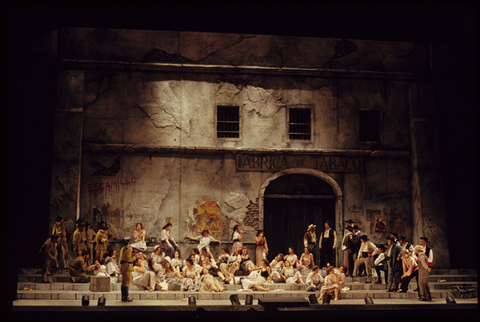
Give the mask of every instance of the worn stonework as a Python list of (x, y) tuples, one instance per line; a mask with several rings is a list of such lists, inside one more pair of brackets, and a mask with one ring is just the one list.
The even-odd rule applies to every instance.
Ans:
[[(221, 210), (220, 231), (213, 234), (230, 247), (233, 227), (238, 224), (245, 231), (243, 242), (252, 248), (257, 230), (273, 226), (276, 222), (264, 222), (264, 191), (273, 178), (294, 173), (315, 176), (328, 183), (334, 192), (335, 227), (341, 236), (345, 219), (355, 219), (368, 235), (371, 223), (366, 210), (378, 210), (387, 217), (387, 231), (398, 226), (412, 243), (419, 243), (419, 236), (427, 235), (438, 254), (438, 266), (449, 267), (442, 183), (438, 179), (438, 140), (433, 116), (434, 106), (429, 83), (429, 46), (425, 44), (344, 39), (330, 39), (260, 35), (202, 33), (188, 32), (69, 28), (57, 30), (58, 89), (50, 220), (63, 213), (72, 229), (75, 220), (81, 216), (94, 223), (105, 219), (115, 232), (117, 239), (131, 235), (137, 222), (142, 222), (148, 237), (159, 237), (162, 227), (169, 222), (173, 224), (172, 233), (185, 255), (193, 245), (184, 238), (196, 234), (195, 210), (204, 200), (218, 201)], [(238, 152), (259, 153), (266, 152), (293, 156), (304, 153), (320, 156), (361, 157), (365, 167), (353, 172), (322, 171), (291, 167), (276, 173), (236, 171), (236, 156)], [(302, 141), (289, 139), (287, 122), (290, 108), (300, 106), (312, 108), (312, 139)], [(221, 139), (216, 136), (216, 109), (218, 105), (238, 106), (240, 121), (239, 139)], [(363, 143), (359, 138), (359, 110), (378, 110), (381, 114), (381, 141)], [(370, 239), (376, 243), (385, 243), (381, 234), (371, 234)], [(214, 245), (214, 255), (221, 247)]]

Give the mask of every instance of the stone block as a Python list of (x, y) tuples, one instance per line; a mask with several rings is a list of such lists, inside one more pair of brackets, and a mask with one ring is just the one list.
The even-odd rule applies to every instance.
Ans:
[(362, 292), (358, 292), (356, 293), (351, 293), (352, 295), (352, 299), (364, 299), (367, 295), (368, 297), (368, 293)]
[[(66, 292), (59, 293), (58, 301), (59, 300), (75, 300), (77, 299), (76, 294), (75, 292), (68, 291)], [(81, 300), (81, 296), (80, 296), (77, 298)]]
[(213, 300), (214, 298), (214, 292), (199, 292), (197, 296), (197, 299), (200, 300)]
[(45, 293), (41, 292), (43, 293), (35, 293), (35, 299), (48, 300), (52, 299), (51, 298), (51, 293)]
[(376, 299), (388, 299), (390, 298), (390, 294), (386, 292), (385, 293), (381, 292), (383, 293), (373, 293), (373, 298)]
[(351, 290), (363, 290), (364, 288), (364, 284), (352, 284), (351, 286)]
[(36, 290), (51, 290), (51, 285), (53, 284), (48, 284), (44, 283), (46, 284), (36, 284), (35, 289)]
[(61, 283), (55, 283), (51, 284), (51, 290), (64, 290), (65, 284)]
[(77, 284), (73, 284), (72, 289), (74, 291), (90, 291), (90, 285), (85, 283), (79, 283)]
[(146, 292), (142, 294), (140, 294), (140, 300), (157, 300), (157, 293), (155, 292)]
[(35, 299), (35, 293), (34, 293), (30, 291), (28, 292), (24, 292), (18, 293), (17, 291), (17, 296), (21, 299)]
[(175, 294), (170, 292), (162, 292), (158, 295), (158, 299), (161, 301), (171, 300), (175, 300)]
[(353, 297), (353, 293), (346, 291), (348, 292), (345, 292), (341, 293), (341, 298), (344, 299), (352, 299)]

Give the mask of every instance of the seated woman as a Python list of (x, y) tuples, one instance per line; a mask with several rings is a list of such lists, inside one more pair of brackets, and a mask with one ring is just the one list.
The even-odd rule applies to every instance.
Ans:
[(297, 267), (297, 269), (302, 270), (309, 270), (314, 262), (313, 254), (311, 253), (307, 247), (306, 246), (304, 252), (301, 256), (301, 257), (299, 261), (299, 265)]
[(203, 260), (208, 256), (211, 258), (213, 258), (213, 256), (209, 251), (208, 253), (207, 247), (202, 247), (204, 248), (200, 249), (199, 259), (198, 264), (200, 265)]
[(183, 271), (183, 280), (181, 286), (181, 291), (198, 291), (201, 285), (199, 273), (197, 269), (194, 266), (192, 259), (188, 258), (190, 259), (186, 259), (186, 266)]
[(345, 285), (346, 279), (345, 271), (346, 272), (347, 272), (347, 268), (346, 265), (341, 265), (339, 269), (337, 274), (338, 278), (338, 283), (337, 281), (338, 289), (338, 298), (340, 298), (341, 292)]
[(254, 275), (254, 273), (256, 273), (266, 279), (266, 283), (273, 283), (272, 280), (271, 268), (270, 268), (268, 259), (262, 259), (262, 263), (261, 266), (255, 267), (253, 268), (251, 273), (250, 273), (249, 277)]
[(257, 267), (257, 269), (251, 272), (248, 277), (236, 277), (232, 275), (225, 279), (225, 282), (235, 285), (237, 284), (241, 284), (243, 289), (248, 290), (246, 289), (251, 289), (259, 291), (269, 291), (270, 289), (263, 286), (267, 283), (267, 279), (270, 278), (269, 271), (268, 260), (264, 259), (261, 267)]
[(181, 285), (182, 279), (182, 275), (178, 271), (174, 270), (170, 263), (171, 262), (165, 261), (163, 263), (164, 269), (163, 273), (164, 279), (165, 282), (170, 285)]
[(240, 268), (243, 272), (244, 274), (244, 276), (246, 272), (248, 275), (255, 266), (248, 253), (248, 248), (244, 246), (241, 251), (240, 258)]
[(166, 255), (170, 258), (172, 258), (174, 254), (175, 251), (179, 251), (180, 255), (181, 254), (180, 250), (171, 233), (172, 224), (171, 223), (167, 223), (163, 228), (160, 239), (161, 239), (161, 246)]
[(305, 290), (309, 292), (315, 291), (320, 289), (323, 284), (324, 280), (320, 273), (320, 269), (317, 265), (313, 266), (312, 271), (308, 275), (305, 282)]
[(272, 281), (275, 283), (284, 282), (281, 273), (284, 266), (284, 258), (282, 253), (279, 253), (275, 258), (270, 264), (271, 269)]
[(142, 260), (136, 257), (134, 264), (132, 275), (132, 283), (140, 286), (144, 288), (149, 291), (153, 291), (156, 289), (162, 290), (161, 289), (160, 283), (154, 272), (148, 270), (148, 266), (143, 264)]
[(110, 277), (110, 283), (116, 283), (117, 281), (117, 277), (111, 277), (106, 271), (106, 267), (105, 265), (101, 265), (98, 260), (95, 260), (93, 267), (93, 271), (92, 272), (94, 276), (97, 276)]
[(216, 264), (215, 261), (211, 260), (210, 256), (206, 256), (204, 261), (203, 260), (202, 265), (203, 267), (208, 269), (210, 274), (213, 276), (217, 276), (221, 278), (222, 280), (222, 282), (225, 278), (224, 274), (222, 273)]
[(302, 279), (300, 272), (295, 270), (296, 269), (292, 266), (290, 261), (286, 260), (284, 268), (282, 270), (282, 277), (285, 282), (285, 283), (292, 284), (305, 284)]
[(193, 265), (196, 269), (199, 269), (200, 267), (200, 265), (196, 263), (195, 259), (195, 255), (194, 254), (190, 254), (183, 262), (183, 266), (181, 271), (183, 272), (185, 269), (187, 265), (187, 260), (190, 259), (192, 261)]
[(146, 235), (146, 231), (143, 227), (141, 223), (137, 223), (136, 225), (136, 229), (134, 231), (132, 235), (132, 240), (131, 247), (140, 251), (145, 251), (147, 248), (145, 240)]
[(227, 263), (230, 256), (228, 253), (228, 248), (224, 247), (221, 250), (221, 254), (216, 262), (216, 263), (218, 266), (223, 263), (225, 264)]
[(221, 244), (221, 241), (220, 241), (209, 235), (209, 231), (210, 230), (206, 229), (202, 231), (201, 236), (197, 237), (197, 238), (189, 236), (186, 236), (187, 239), (198, 241), (199, 243), (197, 247), (200, 251), (203, 247), (205, 247), (207, 248), (207, 252), (210, 252), (209, 244), (212, 242), (218, 243)]
[(327, 275), (324, 280), (324, 282), (325, 282), (320, 291), (320, 294), (319, 301), (323, 301), (323, 298), (327, 292), (329, 293), (334, 292), (335, 296), (334, 300), (338, 300), (338, 296), (340, 292), (340, 287), (338, 283), (338, 278), (337, 274), (336, 274), (333, 266), (327, 266), (326, 271), (327, 271)]
[(108, 254), (105, 258), (104, 260), (105, 266), (105, 271), (109, 276), (113, 276), (116, 277), (121, 274), (120, 268), (117, 261), (116, 254), (116, 250), (112, 248), (108, 250)]
[(150, 257), (154, 259), (156, 263), (162, 263), (164, 260), (171, 261), (171, 258), (167, 256), (160, 245), (156, 245), (154, 248), (154, 250), (150, 255)]
[(288, 249), (288, 253), (284, 258), (285, 262), (288, 261), (290, 262), (290, 266), (293, 268), (295, 268), (299, 265), (299, 261), (297, 256), (294, 252), (294, 248), (293, 247), (289, 247)]
[(181, 274), (181, 270), (183, 263), (182, 258), (181, 260), (180, 254), (177, 250), (176, 252), (175, 250), (174, 257), (170, 262), (173, 269), (173, 270), (177, 271), (180, 276)]
[(205, 266), (202, 270), (202, 275), (200, 279), (201, 284), (199, 290), (199, 292), (221, 292), (225, 291), (225, 287), (217, 280), (215, 279), (213, 275), (211, 275), (209, 271)]
[(224, 276), (227, 276), (234, 275), (236, 271), (240, 270), (240, 263), (241, 259), (240, 257), (240, 253), (242, 250), (242, 248), (239, 248), (235, 254), (230, 256), (226, 264), (225, 263), (221, 263), (220, 265), (220, 269)]
[(150, 257), (147, 261), (149, 270), (153, 272), (158, 279), (161, 280), (164, 278), (164, 268), (162, 264), (161, 263), (157, 263), (153, 257)]

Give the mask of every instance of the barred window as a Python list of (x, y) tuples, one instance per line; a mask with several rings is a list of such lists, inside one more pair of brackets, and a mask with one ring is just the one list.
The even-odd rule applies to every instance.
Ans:
[(217, 138), (239, 138), (240, 128), (240, 123), (239, 106), (217, 106)]
[(380, 126), (381, 116), (380, 111), (376, 110), (359, 110), (359, 137), (361, 142), (380, 142)]
[(301, 107), (303, 108), (289, 108), (289, 139), (294, 140), (311, 140), (311, 108), (307, 108)]

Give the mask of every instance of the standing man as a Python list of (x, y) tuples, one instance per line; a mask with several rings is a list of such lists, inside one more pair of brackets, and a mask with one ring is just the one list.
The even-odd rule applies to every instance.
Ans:
[(354, 262), (354, 248), (355, 246), (352, 241), (353, 235), (353, 228), (350, 226), (346, 226), (344, 236), (342, 242), (342, 249), (344, 257), (343, 259), (343, 263), (346, 267), (345, 274), (345, 276), (350, 276), (353, 274)]
[[(357, 255), (360, 247), (361, 245), (361, 239), (360, 239), (363, 235), (359, 226), (355, 224), (353, 227), (353, 234), (351, 238), (351, 240), (354, 246), (352, 249), (354, 262), (358, 259)], [(363, 266), (360, 266), (359, 276), (362, 276), (364, 272)]]
[(388, 271), (388, 275), (387, 292), (398, 292), (398, 286), (401, 281), (400, 276), (402, 268), (402, 262), (399, 256), (402, 249), (400, 245), (395, 242), (395, 237), (391, 237), (387, 239), (389, 247), (386, 254), (387, 259)]
[(49, 272), (49, 267), (52, 260), (56, 261), (57, 257), (55, 256), (56, 252), (56, 245), (59, 241), (61, 236), (58, 234), (52, 234), (51, 237), (46, 240), (39, 251), (41, 256), (42, 266), (42, 283), (49, 283), (51, 282), (47, 279), (47, 275), (51, 276), (53, 274)]
[(406, 237), (407, 236), (401, 236), (399, 239), (400, 246), (405, 250), (405, 249), (409, 251), (413, 257), (416, 257), (414, 250), (414, 248), (411, 244), (407, 242)]
[(418, 244), (415, 248), (415, 253), (417, 257), (418, 267), (418, 274), (419, 296), (421, 301), (431, 301), (431, 295), (428, 283), (429, 275), (431, 269), (428, 265), (428, 260), (427, 256), (423, 250), (423, 246)]
[(89, 222), (85, 222), (85, 231), (86, 239), (85, 244), (86, 248), (89, 253), (89, 265), (91, 265), (94, 258), (93, 250), (94, 248), (93, 246), (96, 235), (95, 231), (91, 228), (91, 223)]
[[(52, 235), (56, 234), (60, 235), (60, 240), (57, 244), (57, 251), (58, 257), (63, 258), (63, 267), (68, 269), (68, 261), (69, 257), (67, 243), (68, 238), (70, 234), (70, 230), (67, 224), (65, 224), (62, 216), (58, 216), (55, 221), (57, 222), (53, 226), (52, 231)], [(58, 259), (56, 262), (57, 269), (60, 267)]]
[(377, 248), (379, 253), (374, 256), (374, 267), (377, 274), (377, 280), (374, 284), (382, 284), (382, 281), (381, 272), (384, 271), (385, 278), (386, 284), (387, 282), (387, 273), (388, 275), (387, 266), (387, 262), (385, 254), (385, 246), (380, 244)]
[(136, 259), (132, 254), (132, 249), (130, 245), (130, 238), (126, 238), (122, 240), (123, 246), (120, 252), (120, 259), (122, 279), (121, 286), (121, 302), (132, 302), (133, 300), (128, 297), (129, 286), (132, 281), (133, 264)]
[(75, 257), (75, 258), (81, 254), (86, 248), (85, 244), (86, 238), (85, 238), (83, 233), (85, 228), (85, 224), (84, 222), (80, 222), (79, 224), (78, 222), (77, 228), (74, 233), (73, 236), (72, 240), (73, 246), (73, 250)]
[(320, 251), (321, 261), (320, 262), (322, 266), (327, 267), (329, 263), (330, 265), (335, 266), (335, 258), (334, 254), (336, 246), (337, 240), (336, 232), (332, 228), (333, 225), (329, 221), (325, 221), (325, 228), (324, 232), (320, 236), (319, 247)]
[(106, 233), (108, 229), (108, 227), (104, 226), (97, 232), (95, 239), (96, 246), (95, 249), (95, 259), (102, 263), (104, 256), (107, 251), (108, 243), (108, 234)]
[(353, 230), (353, 228), (355, 223), (352, 219), (348, 219), (350, 220), (344, 221), (348, 224), (346, 225), (352, 227)]
[(314, 259), (315, 263), (311, 263), (318, 266), (320, 263), (319, 264), (319, 259), (320, 259), (318, 255), (317, 249), (315, 245), (317, 241), (316, 230), (316, 225), (310, 224), (307, 229), (307, 231), (304, 235), (304, 247), (309, 249), (308, 250), (314, 255)]
[(429, 241), (427, 237), (420, 237), (421, 241), (421, 244), (428, 259), (428, 265), (430, 269), (429, 273), (430, 272), (433, 266), (433, 251), (430, 247), (429, 245)]
[(361, 235), (361, 241), (362, 243), (358, 252), (357, 259), (355, 263), (353, 276), (355, 277), (358, 276), (358, 271), (360, 265), (364, 264), (366, 269), (367, 275), (367, 281), (364, 283), (371, 283), (372, 273), (373, 254), (377, 251), (377, 247), (373, 243), (369, 241), (368, 237), (365, 235)]

